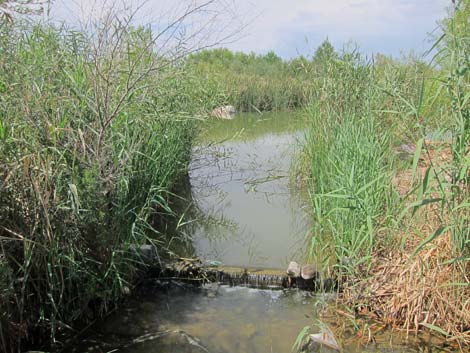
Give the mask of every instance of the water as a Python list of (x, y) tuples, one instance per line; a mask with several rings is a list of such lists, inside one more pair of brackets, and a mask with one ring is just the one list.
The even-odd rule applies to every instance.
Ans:
[[(218, 286), (200, 289), (182, 288), (174, 285), (168, 288), (162, 288), (142, 296), (126, 310), (111, 316), (95, 329), (94, 337), (88, 337), (87, 341), (82, 342), (82, 347), (97, 351), (109, 351), (117, 349), (121, 352), (145, 353), (150, 352), (225, 352), (229, 353), (262, 352), (290, 352), (294, 339), (303, 327), (311, 323), (310, 317), (314, 300), (310, 293), (279, 291), (264, 291), (245, 288)], [(91, 342), (94, 340), (101, 343), (97, 347)]]
[[(313, 332), (317, 332), (319, 324), (317, 312), (334, 299), (331, 294), (315, 294), (294, 290), (275, 291), (223, 286), (212, 284), (202, 288), (197, 288), (173, 282), (169, 283), (159, 282), (153, 287), (147, 287), (144, 292), (129, 302), (123, 308), (92, 328), (85, 337), (74, 343), (74, 347), (65, 351), (72, 353), (80, 352), (163, 353), (289, 353), (300, 331), (306, 326), (310, 326)], [(333, 332), (346, 332), (346, 338), (341, 341), (344, 353), (398, 353), (437, 352), (441, 350), (431, 350), (429, 342), (413, 340), (406, 341), (404, 335), (385, 332), (375, 337), (376, 341), (363, 346), (359, 337), (355, 335), (347, 320), (343, 319), (328, 322)], [(323, 349), (318, 352), (332, 352), (332, 350)]]
[(303, 258), (305, 236), (309, 228), (308, 218), (298, 192), (291, 192), (289, 186), (291, 161), (299, 141), (303, 136), (304, 125), (300, 115), (285, 114), (251, 115), (242, 115), (231, 121), (216, 121), (208, 129), (203, 141), (203, 146), (209, 142), (225, 140), (210, 149), (202, 148), (202, 155), (197, 150), (191, 165), (191, 185), (196, 203), (204, 215), (192, 230), (192, 236), (195, 240), (195, 246), (199, 256), (208, 259), (216, 260), (230, 266), (247, 266), (267, 268), (285, 268), (290, 260)]
[[(294, 153), (305, 127), (301, 116), (293, 114), (266, 114), (261, 117), (254, 115), (242, 115), (231, 121), (214, 121), (210, 123), (195, 150), (190, 173), (192, 208), (189, 213), (196, 217), (196, 221), (188, 224), (183, 230), (195, 239), (192, 248), (197, 254), (208, 260), (216, 260), (230, 266), (274, 268), (284, 268), (290, 259), (303, 260), (307, 246), (304, 242), (309, 228), (307, 212), (303, 205), (301, 193), (290, 188), (289, 171)], [(68, 351), (77, 352), (129, 352), (144, 353), (151, 352), (246, 353), (290, 352), (298, 334), (306, 326), (311, 326), (314, 333), (318, 331), (318, 311), (333, 300), (332, 295), (312, 294), (295, 290), (271, 291), (212, 285), (196, 288), (178, 283), (157, 281), (108, 318), (95, 326)], [(345, 352), (431, 352), (429, 342), (406, 341), (404, 336), (386, 331), (376, 336), (376, 342), (363, 346), (346, 318), (331, 318), (328, 324), (335, 333), (341, 332), (341, 342)]]

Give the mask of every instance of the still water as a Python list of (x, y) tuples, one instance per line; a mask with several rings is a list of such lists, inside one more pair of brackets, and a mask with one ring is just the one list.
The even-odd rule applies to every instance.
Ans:
[[(238, 115), (233, 121), (209, 121), (194, 151), (190, 174), (192, 208), (189, 213), (196, 219), (183, 229), (194, 240), (191, 245), (192, 251), (206, 260), (217, 261), (230, 266), (273, 268), (283, 269), (290, 260), (305, 261), (305, 241), (309, 226), (307, 214), (300, 192), (291, 189), (289, 170), (305, 128), (301, 114)], [(157, 280), (120, 310), (92, 328), (70, 351), (77, 352), (91, 351), (95, 352), (178, 353), (192, 352), (219, 353), (290, 353), (297, 336), (304, 326), (309, 326), (315, 332), (319, 323), (317, 312), (334, 299), (331, 295), (315, 294), (294, 290), (271, 291), (222, 286), (213, 284), (200, 288)], [(351, 329), (351, 334), (340, 337), (344, 352), (430, 352), (429, 343), (423, 342), (405, 343), (403, 336), (384, 332), (376, 342), (363, 347)], [(347, 332), (348, 320), (343, 318), (328, 322), (332, 330)]]
[[(193, 197), (203, 216), (192, 230), (192, 237), (199, 256), (206, 259), (216, 260), (230, 266), (246, 266), (268, 268), (285, 268), (292, 259), (300, 260), (303, 256), (305, 236), (308, 229), (308, 218), (298, 192), (291, 192), (289, 185), (291, 163), (302, 136), (304, 125), (301, 115), (285, 114), (241, 115), (230, 121), (216, 121), (207, 127), (201, 142), (202, 148), (195, 151), (191, 167), (190, 178)], [(219, 141), (224, 142), (214, 144), (208, 150), (207, 145)]]

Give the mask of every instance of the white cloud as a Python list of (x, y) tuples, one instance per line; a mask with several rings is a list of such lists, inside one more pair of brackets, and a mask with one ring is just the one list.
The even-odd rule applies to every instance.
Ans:
[(323, 39), (328, 35), (334, 42), (341, 43), (352, 39), (366, 44), (369, 39), (376, 38), (393, 39), (399, 41), (401, 35), (405, 43), (407, 34), (419, 36), (424, 40), (427, 33), (435, 27), (436, 21), (444, 16), (446, 7), (450, 4), (448, 0), (417, 0), (413, 1), (397, 0), (304, 0), (279, 1), (259, 0), (254, 7), (259, 9), (263, 13), (250, 27), (251, 34), (244, 41), (237, 44), (237, 48), (246, 48), (258, 51), (263, 51), (282, 46), (286, 38), (293, 39), (289, 34), (293, 33), (298, 37), (309, 37), (314, 36)]
[[(411, 46), (419, 46), (426, 36), (436, 25), (436, 21), (444, 16), (446, 7), (450, 4), (450, 0), (218, 0), (218, 9), (224, 8), (226, 12), (219, 15), (217, 28), (222, 28), (226, 31), (233, 31), (242, 22), (248, 25), (243, 32), (243, 38), (235, 43), (228, 45), (232, 49), (248, 51), (263, 52), (273, 49), (288, 55), (295, 55), (295, 46), (302, 46), (303, 38), (310, 38), (312, 47), (327, 36), (335, 43), (344, 43), (351, 39), (359, 42), (367, 49), (379, 50), (382, 44), (381, 52), (396, 51), (402, 41), (404, 50)], [(202, 2), (197, 0), (149, 0), (141, 13), (140, 22), (160, 22), (181, 12), (188, 4)], [(54, 7), (55, 15), (60, 18), (66, 18), (72, 15), (82, 20), (99, 14), (98, 9), (106, 3), (110, 4), (112, 0), (59, 0)], [(123, 2), (128, 6), (138, 4), (138, 0)], [(202, 13), (196, 20), (203, 21)]]

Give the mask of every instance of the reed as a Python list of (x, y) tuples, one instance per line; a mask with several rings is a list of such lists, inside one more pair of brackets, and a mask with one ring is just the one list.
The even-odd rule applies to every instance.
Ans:
[(344, 54), (340, 60), (327, 62), (325, 66), (325, 75), (308, 110), (311, 127), (307, 133), (302, 168), (308, 168), (308, 187), (313, 210), (314, 224), (312, 231), (310, 255), (314, 261), (335, 270), (356, 277), (367, 276), (375, 249), (386, 242), (388, 235), (379, 232), (387, 223), (389, 214), (393, 212), (397, 200), (391, 186), (393, 158), (391, 151), (391, 130), (384, 128), (381, 118), (376, 112), (382, 93), (376, 86), (373, 67), (359, 56)]
[(195, 116), (208, 109), (203, 105), (211, 100), (181, 63), (157, 55), (151, 48), (153, 34), (146, 29), (135, 28), (117, 21), (91, 34), (49, 26), (2, 22), (0, 29), (0, 185), (0, 351), (23, 351), (29, 348), (59, 349), (63, 338), (76, 332), (77, 328), (101, 316), (110, 309), (131, 289), (142, 263), (130, 250), (142, 244), (155, 244), (159, 256), (166, 257), (170, 252), (168, 235), (164, 233), (164, 220), (174, 214), (170, 202), (176, 181), (186, 173), (195, 129)]
[[(426, 328), (455, 344), (464, 352), (470, 342), (469, 287), (468, 277), (470, 248), (468, 221), (469, 203), (468, 183), (469, 177), (468, 160), (470, 129), (469, 57), (470, 47), (468, 22), (470, 1), (464, 0), (455, 4), (448, 18), (442, 22), (443, 35), (433, 45), (435, 68), (418, 62), (413, 65), (405, 65), (380, 57), (369, 63), (353, 53), (325, 63), (323, 80), (308, 108), (311, 119), (300, 167), (306, 174), (314, 218), (310, 252), (315, 261), (344, 281), (341, 302), (351, 308), (351, 313), (359, 313), (415, 333)], [(395, 152), (398, 145), (407, 142), (416, 150), (408, 161), (400, 161)]]
[(241, 112), (250, 112), (281, 111), (299, 109), (307, 105), (311, 91), (312, 85), (304, 71), (295, 69), (297, 61), (285, 61), (272, 52), (265, 55), (234, 53), (227, 49), (212, 49), (191, 55), (189, 61), (206, 85), (215, 89), (220, 100), (218, 104), (232, 104)]

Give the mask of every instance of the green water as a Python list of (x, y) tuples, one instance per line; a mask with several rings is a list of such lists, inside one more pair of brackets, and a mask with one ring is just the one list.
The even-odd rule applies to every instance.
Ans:
[[(303, 137), (304, 123), (301, 114), (287, 113), (261, 115), (240, 115), (235, 119), (228, 121), (212, 121), (205, 126), (205, 132), (201, 139), (201, 147), (195, 151), (190, 173), (193, 198), (203, 215), (200, 220), (191, 230), (197, 252), (203, 258), (219, 261), (230, 266), (252, 266), (266, 268), (285, 268), (290, 260), (301, 260), (304, 256), (304, 242), (309, 229), (308, 216), (298, 191), (293, 193), (290, 186), (290, 170), (292, 159)], [(214, 144), (207, 148), (210, 143)]]

